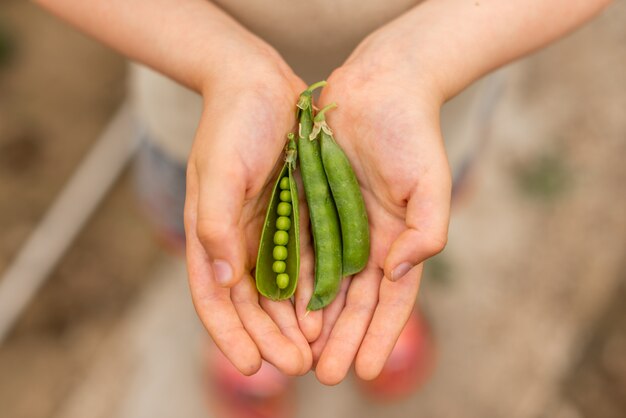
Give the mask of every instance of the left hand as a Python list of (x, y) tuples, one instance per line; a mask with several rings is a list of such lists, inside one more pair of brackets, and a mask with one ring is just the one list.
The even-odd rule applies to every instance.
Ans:
[(404, 62), (402, 48), (392, 49), (393, 42), (380, 42), (376, 33), (359, 47), (345, 65), (331, 75), (320, 99), (320, 107), (332, 102), (338, 103), (339, 109), (326, 115), (337, 140), (350, 160), (362, 189), (371, 228), (371, 254), (367, 268), (345, 282), (337, 299), (324, 310), (322, 335), (312, 345), (318, 379), (325, 384), (336, 384), (343, 380), (354, 360), (357, 376), (371, 380), (379, 374), (414, 306), (420, 281), (423, 261), (441, 251), (446, 245), (451, 192), (451, 176), (440, 130), (439, 115), (442, 100), (435, 83), (417, 68)]

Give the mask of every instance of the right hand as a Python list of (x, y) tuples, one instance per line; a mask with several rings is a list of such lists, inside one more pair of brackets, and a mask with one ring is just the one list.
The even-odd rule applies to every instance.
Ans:
[(244, 36), (237, 46), (229, 45), (229, 51), (220, 69), (212, 68), (203, 89), (204, 109), (188, 162), (185, 219), (189, 281), (194, 304), (199, 317), (219, 348), (242, 374), (251, 375), (259, 369), (262, 357), (290, 376), (304, 374), (311, 369), (312, 354), (308, 343), (316, 339), (321, 332), (322, 311), (304, 315), (313, 287), (313, 251), (310, 245), (306, 205), (301, 202), (301, 269), (295, 308), (290, 301), (273, 302), (260, 296), (256, 290), (253, 275), (260, 235), (270, 194), (278, 169), (282, 165), (287, 133), (295, 127), (295, 105), (299, 94), (306, 87), (274, 50), (256, 38)]
[(370, 380), (378, 376), (413, 310), (419, 287), (423, 262), (443, 249), (447, 240), (451, 192), (451, 175), (439, 121), (440, 109), (444, 96), (437, 78), (418, 63), (413, 63), (406, 59), (405, 32), (390, 24), (365, 40), (343, 66), (333, 72), (320, 98), (320, 107), (334, 101), (341, 107), (335, 112), (329, 112), (327, 118), (337, 140), (350, 160), (362, 190), (370, 224), (371, 248), (368, 265), (351, 279), (346, 279), (336, 300), (324, 309), (322, 335), (312, 346), (318, 379), (325, 384), (336, 384), (343, 380), (353, 364), (356, 373), (361, 379)]

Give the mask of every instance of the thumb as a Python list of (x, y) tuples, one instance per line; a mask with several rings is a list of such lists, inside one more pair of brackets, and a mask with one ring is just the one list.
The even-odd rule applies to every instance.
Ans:
[(246, 187), (243, 171), (239, 166), (237, 157), (222, 153), (211, 153), (215, 157), (205, 159), (201, 167), (197, 167), (199, 189), (196, 230), (198, 238), (206, 252), (212, 267), (215, 279), (220, 286), (230, 287), (236, 284), (244, 275), (246, 259), (246, 251), (241, 217), (245, 195)]
[(393, 281), (400, 279), (414, 267), (443, 250), (447, 242), (448, 228), (450, 212), (451, 188), (451, 183), (449, 171), (444, 169), (440, 170), (434, 169), (422, 178), (418, 187), (409, 197), (406, 214), (406, 223), (407, 229), (402, 232), (392, 244), (384, 264), (385, 277)]

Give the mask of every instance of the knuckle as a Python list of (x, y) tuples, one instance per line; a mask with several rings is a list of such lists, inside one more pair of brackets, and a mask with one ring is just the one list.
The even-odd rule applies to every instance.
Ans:
[(375, 298), (371, 298), (368, 300), (356, 300), (356, 298), (348, 298), (344, 310), (348, 312), (352, 313), (359, 317), (371, 317), (378, 302), (378, 295), (374, 294)]

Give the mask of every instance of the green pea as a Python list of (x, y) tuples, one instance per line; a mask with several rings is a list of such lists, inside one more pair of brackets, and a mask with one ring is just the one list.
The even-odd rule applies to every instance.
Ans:
[(289, 178), (287, 177), (283, 177), (280, 181), (279, 186), (281, 190), (288, 190), (290, 189), (290, 185)]
[(275, 273), (284, 273), (286, 270), (286, 263), (283, 261), (274, 261), (274, 263), (272, 265), (272, 271)]
[(286, 246), (289, 240), (289, 234), (285, 231), (279, 230), (275, 232), (273, 242), (277, 245)]
[(277, 285), (279, 289), (285, 289), (289, 284), (289, 275), (285, 273), (280, 273), (282, 274), (277, 274), (276, 279), (276, 285)]
[(273, 258), (276, 260), (283, 261), (287, 259), (288, 253), (287, 248), (284, 246), (275, 246), (273, 250)]
[(282, 192), (281, 190), (279, 197), (281, 201), (286, 202), (291, 202), (291, 192), (287, 190), (283, 190)]
[(277, 207), (277, 214), (280, 216), (288, 216), (291, 214), (292, 208), (291, 204), (287, 202), (280, 202)]
[(289, 217), (283, 216), (281, 216), (277, 218), (276, 223), (276, 227), (277, 229), (285, 231), (289, 231), (289, 230), (291, 226), (291, 221)]

